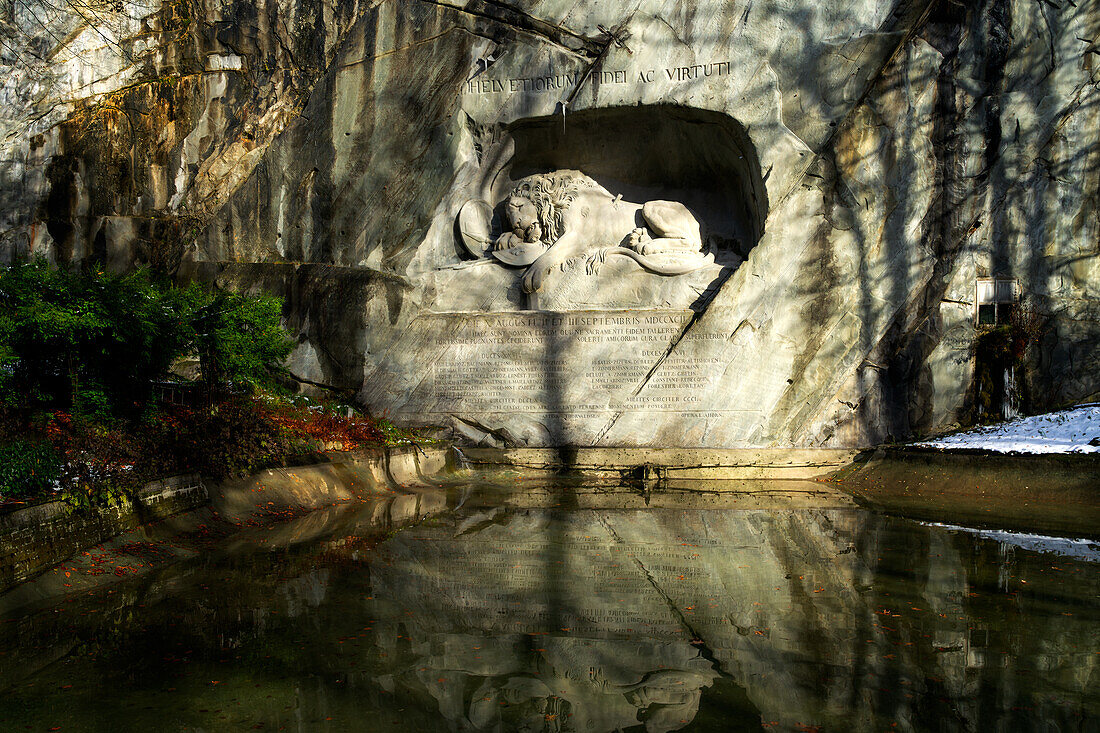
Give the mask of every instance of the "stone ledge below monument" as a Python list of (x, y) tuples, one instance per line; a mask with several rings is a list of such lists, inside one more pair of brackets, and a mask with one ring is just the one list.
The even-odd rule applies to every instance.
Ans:
[(676, 276), (668, 276), (649, 272), (628, 257), (614, 256), (598, 265), (598, 272), (588, 272), (588, 263), (585, 257), (574, 258), (548, 277), (543, 287), (534, 297), (523, 294), (521, 284), (525, 269), (507, 267), (491, 260), (481, 260), (446, 269), (434, 270), (424, 276), (426, 309), (436, 313), (535, 310), (562, 312), (596, 309), (660, 308), (702, 310), (738, 263), (709, 263), (694, 272)]
[(477, 468), (519, 468), (527, 475), (534, 473), (559, 474), (564, 471), (592, 477), (619, 478), (624, 473), (647, 468), (653, 469), (652, 479), (669, 481), (686, 480), (691, 481), (756, 479), (799, 480), (811, 479), (830, 474), (851, 464), (860, 453), (856, 449), (693, 449), (671, 448), (652, 449), (601, 448), (516, 448), (512, 449), (470, 448), (457, 449), (467, 466)]

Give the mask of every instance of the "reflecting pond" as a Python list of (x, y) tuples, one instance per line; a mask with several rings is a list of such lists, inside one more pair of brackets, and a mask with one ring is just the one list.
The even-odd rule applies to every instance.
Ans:
[(450, 496), (460, 507), (418, 525), (379, 536), (369, 506), (347, 507), (223, 541), (211, 552), (87, 592), (0, 615), (0, 730), (157, 731), (726, 731), (749, 730), (1091, 731), (1100, 729), (1100, 549), (1095, 544), (930, 524), (872, 513), (845, 502), (804, 500), (749, 507), (684, 494), (660, 501), (534, 502), (492, 506), (467, 490)]

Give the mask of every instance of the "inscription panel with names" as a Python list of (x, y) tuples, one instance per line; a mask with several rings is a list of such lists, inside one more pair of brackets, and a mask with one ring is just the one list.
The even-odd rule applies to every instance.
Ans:
[(456, 314), (424, 316), (420, 333), (433, 340), (436, 357), (426, 377), (414, 391), (405, 409), (426, 414), (475, 413), (555, 413), (594, 414), (621, 411), (691, 411), (701, 409), (704, 394), (718, 379), (722, 369), (717, 358), (685, 356), (670, 348), (682, 340), (724, 338), (724, 334), (708, 334), (687, 328), (695, 316), (691, 310), (628, 310), (624, 311), (588, 311), (564, 313)]

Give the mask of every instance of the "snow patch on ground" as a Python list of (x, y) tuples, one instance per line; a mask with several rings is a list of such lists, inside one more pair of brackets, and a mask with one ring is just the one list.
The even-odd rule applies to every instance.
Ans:
[(915, 446), (945, 449), (981, 449), (1004, 453), (1046, 454), (1057, 453), (1100, 453), (1100, 404), (1089, 404), (1058, 412), (1021, 418), (995, 425), (981, 427), (970, 431), (946, 436), (934, 440), (914, 444)]
[(1034, 552), (1053, 554), (1089, 562), (1100, 562), (1100, 543), (1087, 539), (1079, 539), (1020, 533), (1001, 530), (989, 530), (932, 522), (918, 522), (924, 526), (941, 528), (951, 531), (967, 533)]

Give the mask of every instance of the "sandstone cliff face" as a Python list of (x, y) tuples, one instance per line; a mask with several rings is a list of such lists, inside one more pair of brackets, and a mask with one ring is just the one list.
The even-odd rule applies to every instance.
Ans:
[(650, 195), (670, 189), (712, 215), (713, 245), (733, 265), (691, 305), (695, 316), (630, 390), (641, 401), (684, 363), (705, 364), (713, 377), (691, 412), (671, 417), (610, 408), (584, 425), (494, 414), (459, 421), (470, 435), (515, 442), (701, 446), (858, 445), (945, 428), (971, 413), (976, 404), (974, 301), (978, 277), (1014, 278), (1038, 324), (1019, 381), (1033, 409), (1086, 399), (1100, 392), (1100, 160), (1098, 112), (1100, 9), (1088, 3), (985, 0), (965, 6), (931, 0), (737, 1), (644, 0), (630, 5), (552, 0), (383, 2), (260, 0), (56, 6), (29, 0), (3, 9), (0, 54), (8, 70), (0, 91), (0, 259), (34, 250), (62, 262), (96, 261), (119, 269), (147, 263), (178, 275), (284, 294), (289, 324), (301, 341), (291, 365), (302, 378), (358, 390), (374, 410), (416, 413), (409, 401), (437, 353), (412, 350), (401, 339), (425, 312), (517, 309), (516, 284), (483, 268), (465, 282), (454, 217), (482, 183), (494, 149), (514, 144), (513, 179), (525, 168), (586, 168)]

